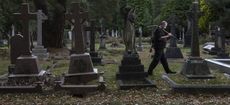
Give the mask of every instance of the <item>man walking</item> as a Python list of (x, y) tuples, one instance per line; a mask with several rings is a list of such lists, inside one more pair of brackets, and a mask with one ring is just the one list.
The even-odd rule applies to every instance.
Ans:
[(148, 72), (149, 75), (152, 75), (153, 69), (155, 69), (155, 68), (159, 62), (160, 61), (163, 66), (164, 69), (166, 73), (177, 73), (172, 71), (169, 68), (167, 60), (164, 53), (164, 48), (166, 47), (166, 43), (169, 38), (172, 37), (172, 34), (167, 32), (166, 30), (165, 32), (166, 26), (167, 28), (167, 23), (166, 21), (162, 21), (159, 26), (155, 31), (154, 33), (154, 37), (151, 41), (155, 43), (152, 43), (152, 48), (154, 48), (155, 52), (153, 59), (149, 67)]

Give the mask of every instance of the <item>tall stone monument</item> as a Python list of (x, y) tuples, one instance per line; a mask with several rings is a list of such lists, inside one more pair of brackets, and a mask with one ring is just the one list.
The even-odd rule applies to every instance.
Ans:
[(181, 73), (187, 77), (188, 78), (213, 78), (213, 76), (210, 71), (206, 61), (200, 57), (199, 41), (198, 34), (199, 36), (198, 24), (198, 20), (200, 12), (199, 11), (199, 5), (197, 1), (196, 1), (194, 2), (193, 3), (192, 8), (190, 12), (189, 13), (190, 17), (192, 21), (192, 38), (191, 51), (191, 55), (186, 61), (182, 69)]
[(168, 58), (183, 58), (183, 55), (180, 49), (180, 48), (177, 47), (177, 43), (176, 32), (175, 20), (176, 16), (174, 15), (172, 15), (171, 24), (171, 29), (170, 27), (171, 31), (171, 33), (175, 36), (170, 39), (170, 43), (169, 47), (166, 48), (166, 51), (165, 56)]
[(19, 34), (12, 37), (11, 42), (11, 66), (9, 66), (9, 70), (8, 79), (7, 83), (4, 83), (7, 85), (1, 86), (0, 87), (0, 91), (11, 92), (38, 92), (42, 91), (42, 88), (40, 84), (41, 83), (45, 81), (41, 79), (45, 76), (46, 72), (39, 67), (38, 63), (38, 59), (37, 57), (32, 55), (31, 53), (30, 46), (29, 25), (29, 20), (34, 19), (36, 19), (36, 14), (34, 13), (30, 13), (29, 10), (29, 4), (27, 3), (23, 3), (20, 9), (20, 13), (14, 13), (15, 17), (20, 21), (22, 28), (21, 27), (22, 31), (21, 30), (22, 35)]
[[(57, 83), (56, 89), (65, 89), (71, 92), (71, 94), (80, 95), (84, 95), (90, 92), (95, 91), (99, 89), (103, 89), (105, 88), (103, 78), (96, 68), (93, 68), (93, 66), (89, 53), (85, 53), (85, 45), (84, 40), (82, 23), (84, 22), (87, 15), (87, 12), (85, 12), (81, 11), (80, 4), (81, 3), (72, 3), (72, 13), (66, 14), (66, 17), (68, 21), (74, 20), (74, 24), (73, 35), (74, 40), (72, 48), (73, 52), (70, 57), (70, 63), (68, 73), (63, 76), (63, 80), (62, 78), (60, 82), (59, 80)], [(96, 80), (97, 78), (99, 82), (94, 84), (90, 84), (91, 81)]]
[[(125, 45), (125, 52), (123, 56), (123, 58), (119, 67), (119, 70), (117, 74), (116, 75), (117, 81), (120, 89), (127, 89), (137, 87), (137, 88), (146, 87), (153, 87), (155, 86), (153, 82), (147, 79), (148, 75), (147, 72), (144, 71), (144, 65), (142, 64), (138, 54), (136, 51), (135, 44), (135, 31), (134, 24), (135, 18), (135, 13), (134, 9), (128, 7), (124, 9), (125, 13), (125, 15), (124, 13), (125, 19), (124, 33), (123, 37)], [(134, 81), (136, 82), (131, 82)]]
[(32, 49), (32, 54), (36, 56), (40, 59), (47, 59), (49, 54), (47, 53), (47, 49), (43, 47), (45, 46), (42, 45), (42, 25), (43, 21), (48, 19), (46, 15), (41, 11), (43, 10), (38, 10), (37, 15), (37, 47), (36, 45), (34, 49)]

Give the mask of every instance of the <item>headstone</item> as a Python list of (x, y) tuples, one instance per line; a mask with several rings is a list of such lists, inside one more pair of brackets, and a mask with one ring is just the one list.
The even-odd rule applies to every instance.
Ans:
[(90, 50), (91, 41), (90, 43), (91, 37), (91, 35), (90, 37), (91, 33), (90, 31), (85, 29), (86, 28), (90, 26), (89, 22), (87, 20), (84, 25), (84, 30), (86, 30), (82, 32), (84, 32), (84, 37), (85, 41), (84, 39), (87, 51), (91, 51)]
[(226, 43), (225, 40), (225, 34), (223, 28), (217, 27), (217, 31), (216, 29), (217, 33), (216, 31), (217, 41), (217, 45), (216, 43), (217, 47), (218, 48), (220, 49), (217, 51), (217, 57), (220, 58), (229, 58), (229, 53), (226, 53), (225, 44)]
[(15, 34), (15, 26), (13, 25), (12, 24), (11, 29), (12, 29), (11, 36), (14, 36)]
[(37, 15), (37, 46), (33, 49), (32, 50), (32, 54), (36, 56), (40, 59), (47, 59), (49, 55), (47, 52), (47, 49), (43, 47), (45, 46), (42, 45), (42, 25), (43, 21), (48, 19), (46, 15), (41, 11), (43, 10), (38, 10)]
[(206, 79), (208, 78), (212, 78), (214, 77), (211, 73), (208, 66), (206, 61), (200, 57), (199, 43), (199, 39), (198, 37), (199, 33), (198, 26), (199, 8), (198, 6), (199, 6), (197, 1), (196, 1), (194, 2), (193, 3), (192, 8), (190, 12), (190, 16), (192, 20), (192, 38), (191, 51), (191, 55), (186, 61), (182, 69), (181, 73), (187, 77), (188, 78), (192, 78), (190, 79), (197, 78), (202, 78)]
[(175, 15), (173, 15), (171, 21), (171, 32), (173, 35), (174, 36), (170, 39), (170, 43), (169, 47), (166, 48), (165, 56), (168, 58), (183, 58), (183, 55), (180, 49), (180, 48), (177, 47), (177, 43), (176, 40), (177, 42), (176, 33), (175, 18), (176, 18)]
[[(65, 89), (69, 91), (73, 94), (78, 95), (83, 95), (93, 91), (95, 91), (99, 89), (103, 89), (105, 88), (103, 78), (97, 70), (98, 69), (94, 69), (93, 66), (90, 56), (88, 53), (85, 53), (85, 45), (83, 33), (82, 22), (84, 22), (80, 20), (84, 20), (87, 16), (87, 12), (85, 12), (81, 11), (80, 4), (81, 3), (72, 3), (72, 13), (66, 14), (67, 19), (71, 21), (72, 20), (74, 20), (74, 28), (72, 34), (73, 32), (74, 44), (73, 49), (72, 47), (73, 52), (70, 57), (70, 63), (68, 73), (64, 75), (63, 79), (60, 81), (58, 83), (56, 87), (58, 89)], [(99, 79), (99, 85), (98, 83), (90, 84), (89, 82), (94, 81), (92, 80)]]
[(187, 27), (186, 34), (184, 36), (184, 47), (191, 47), (191, 43), (192, 31), (192, 23), (193, 25), (192, 20), (188, 12), (187, 14)]
[(115, 37), (115, 33), (113, 29), (111, 32), (111, 36), (114, 37)]
[(18, 34), (17, 34), (12, 37), (11, 36), (10, 43), (10, 52), (11, 64), (15, 64), (17, 59), (21, 54), (22, 56), (23, 50), (24, 45), (20, 43), (23, 43), (24, 39), (23, 41), (23, 37), (20, 33)]
[(101, 28), (99, 27), (95, 27), (95, 20), (92, 20), (91, 22), (91, 26), (89, 27), (85, 27), (86, 32), (87, 31), (90, 31), (90, 55), (93, 63), (95, 64), (99, 64), (103, 63), (101, 62), (102, 56), (99, 55), (97, 51), (96, 53), (95, 47), (95, 43), (96, 31), (101, 31)]
[(137, 47), (137, 51), (143, 51), (142, 38), (142, 27), (139, 27), (139, 31), (138, 29), (139, 33), (139, 42)]
[(118, 82), (119, 88), (122, 89), (138, 88), (147, 87), (155, 87), (154, 83), (151, 81), (147, 79), (148, 75), (147, 72), (144, 71), (144, 65), (142, 64), (138, 54), (136, 51), (135, 44), (135, 30), (134, 26), (135, 16), (135, 10), (127, 7), (126, 9), (125, 7), (125, 15), (124, 13), (125, 18), (125, 22), (123, 39), (125, 44), (126, 49), (121, 62), (121, 65), (119, 66), (119, 70), (117, 74), (116, 73), (116, 78)]
[(103, 27), (102, 21), (100, 21), (101, 27), (100, 37), (98, 38), (100, 38), (100, 42), (99, 49), (106, 49), (106, 40), (107, 36), (105, 31)]

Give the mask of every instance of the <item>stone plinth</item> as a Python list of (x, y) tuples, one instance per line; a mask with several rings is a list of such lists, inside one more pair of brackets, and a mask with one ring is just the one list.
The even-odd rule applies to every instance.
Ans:
[(181, 48), (175, 47), (167, 47), (166, 49), (166, 53), (165, 54), (166, 58), (183, 58), (183, 55), (180, 49)]
[(32, 50), (32, 54), (36, 56), (40, 59), (48, 59), (49, 55), (49, 52), (48, 54), (47, 49), (42, 46), (37, 46), (33, 49)]
[[(57, 81), (56, 89), (63, 89), (67, 90), (71, 92), (71, 94), (78, 95), (84, 95), (90, 92), (105, 89), (104, 80), (102, 76), (103, 73), (99, 73), (97, 69), (92, 67), (94, 66), (93, 65), (89, 54), (87, 53), (83, 53), (85, 54), (72, 54), (70, 58), (70, 64), (68, 73), (64, 75), (61, 81)], [(91, 83), (93, 81), (97, 80), (96, 84), (95, 82)]]
[(147, 87), (155, 87), (155, 84), (151, 81), (147, 79), (148, 75), (147, 72), (144, 71), (144, 65), (141, 64), (141, 60), (140, 60), (138, 55), (136, 54), (124, 54), (123, 58), (119, 67), (119, 71), (116, 75), (116, 76), (118, 83), (120, 89), (140, 88)]

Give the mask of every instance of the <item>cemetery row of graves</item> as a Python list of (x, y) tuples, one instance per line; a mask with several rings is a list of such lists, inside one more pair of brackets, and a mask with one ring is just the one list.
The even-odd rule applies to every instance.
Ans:
[[(21, 22), (21, 30), (10, 38), (9, 49), (5, 47), (1, 47), (1, 53), (9, 53), (9, 58), (2, 56), (0, 67), (2, 76), (0, 76), (0, 104), (56, 104), (112, 104), (116, 105), (129, 104), (218, 104), (225, 104), (229, 103), (229, 97), (228, 93), (230, 89), (230, 71), (228, 48), (224, 30), (219, 26), (214, 26), (214, 42), (208, 42), (203, 45), (199, 45), (199, 38), (198, 19), (200, 14), (198, 2), (196, 1), (192, 3), (190, 11), (188, 13), (188, 19), (189, 25), (186, 33), (183, 32), (179, 39), (176, 35), (175, 23), (176, 17), (172, 16), (170, 20), (170, 33), (175, 36), (169, 40), (169, 44), (166, 49), (165, 54), (172, 70), (178, 72), (175, 74), (168, 74), (163, 72), (163, 68), (159, 65), (154, 71), (153, 76), (149, 76), (146, 71), (152, 59), (152, 53), (149, 52), (151, 45), (147, 39), (142, 38), (142, 28), (138, 29), (139, 37), (135, 37), (132, 30), (126, 29), (124, 33), (130, 33), (134, 35), (125, 35), (127, 39), (116, 34), (111, 36), (106, 33), (102, 26), (96, 26), (95, 20), (88, 20), (88, 12), (82, 9), (79, 2), (72, 3), (71, 12), (67, 12), (65, 17), (68, 22), (72, 23), (70, 35), (71, 39), (64, 49), (48, 49), (43, 46), (42, 38), (43, 30), (43, 22), (49, 18), (40, 10), (32, 13), (29, 7), (30, 3), (22, 3), (19, 12), (13, 14), (17, 20)], [(29, 32), (30, 25), (29, 20), (36, 19), (37, 33), (36, 43), (32, 49), (31, 36)], [(130, 20), (127, 18), (125, 28), (133, 28), (127, 24)], [(126, 13), (128, 18), (131, 15), (132, 9)], [(101, 34), (97, 39), (96, 35), (97, 33)], [(85, 98), (77, 98), (73, 96), (83, 97)], [(129, 40), (134, 38), (134, 42)], [(85, 22), (87, 26), (83, 25)]]

